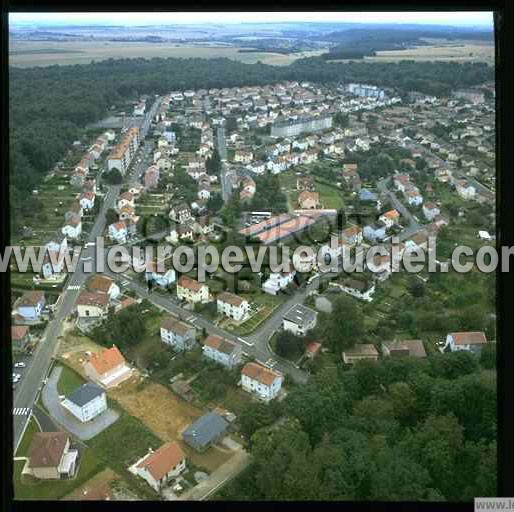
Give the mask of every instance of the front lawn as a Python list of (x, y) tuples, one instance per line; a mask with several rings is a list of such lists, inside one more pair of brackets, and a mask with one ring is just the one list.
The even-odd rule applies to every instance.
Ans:
[(58, 500), (78, 487), (82, 485), (100, 471), (105, 468), (105, 461), (100, 457), (93, 450), (85, 449), (78, 469), (78, 473), (75, 478), (68, 480), (39, 480), (27, 475), (24, 476), (20, 475), (26, 461), (14, 461), (13, 472), (14, 496), (16, 500)]
[(72, 369), (66, 366), (63, 366), (59, 380), (57, 384), (57, 388), (59, 395), (67, 395), (73, 392), (80, 386), (85, 383), (85, 380), (77, 373)]

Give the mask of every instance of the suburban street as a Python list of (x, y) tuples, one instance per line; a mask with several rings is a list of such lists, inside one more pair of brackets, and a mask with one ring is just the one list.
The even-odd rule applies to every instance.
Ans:
[(227, 202), (230, 197), (232, 193), (232, 185), (230, 180), (228, 176), (228, 171), (226, 163), (227, 154), (225, 130), (224, 126), (220, 126), (217, 130), (216, 135), (216, 144), (218, 152), (220, 156), (221, 162), (221, 168), (220, 179), (222, 198), (224, 202)]
[(390, 177), (381, 179), (377, 183), (377, 188), (384, 197), (390, 200), (394, 208), (405, 218), (409, 220), (409, 224), (402, 232), (399, 237), (401, 242), (410, 238), (421, 229), (421, 225), (416, 220), (412, 214), (402, 203), (393, 192), (387, 189), (387, 186), (391, 179)]
[[(32, 409), (47, 374), (58, 345), (58, 339), (62, 332), (63, 323), (71, 314), (82, 286), (91, 274), (84, 271), (84, 260), (94, 269), (95, 246), (86, 246), (81, 252), (81, 260), (74, 273), (70, 276), (65, 288), (57, 301), (53, 318), (49, 323), (31, 359), (28, 363), (22, 380), (13, 392), (13, 409)], [(111, 185), (106, 193), (102, 207), (89, 234), (88, 242), (95, 242), (97, 237), (103, 234), (106, 223), (105, 215), (108, 210), (114, 207), (122, 185)], [(18, 445), (28, 419), (30, 415), (13, 415), (13, 437), (15, 450)], [(147, 114), (141, 130), (141, 139), (146, 136), (152, 119), (160, 103), (160, 98), (157, 98), (151, 109)], [(132, 173), (137, 175), (139, 167), (134, 165)]]

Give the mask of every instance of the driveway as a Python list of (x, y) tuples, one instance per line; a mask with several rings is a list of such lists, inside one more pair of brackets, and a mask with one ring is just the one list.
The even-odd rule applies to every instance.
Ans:
[(184, 501), (201, 501), (206, 500), (231, 479), (235, 477), (249, 465), (250, 457), (246, 451), (241, 449), (235, 453), (228, 461), (223, 464), (209, 476), (209, 478), (201, 482), (191, 489), (180, 496), (177, 500)]
[(93, 420), (87, 423), (82, 423), (66, 410), (61, 405), (57, 388), (57, 384), (63, 368), (57, 365), (52, 371), (47, 383), (42, 390), (42, 400), (44, 405), (54, 420), (63, 428), (78, 438), (85, 441), (91, 439), (114, 423), (119, 417), (119, 413), (109, 408)]

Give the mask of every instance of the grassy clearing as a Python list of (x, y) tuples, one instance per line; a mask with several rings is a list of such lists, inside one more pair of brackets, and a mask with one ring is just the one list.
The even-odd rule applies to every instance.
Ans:
[(67, 395), (75, 390), (85, 382), (85, 381), (80, 375), (70, 368), (66, 366), (62, 366), (62, 370), (57, 386), (58, 393), (61, 395)]
[(327, 185), (316, 180), (315, 183), (315, 189), (320, 193), (320, 199), (322, 203), (325, 208), (336, 209), (343, 207), (344, 203), (341, 195), (338, 189), (335, 187)]
[(39, 432), (39, 428), (34, 418), (32, 416), (29, 421), (23, 437), (20, 443), (16, 452), (16, 457), (22, 457), (27, 456), (31, 441), (34, 433)]

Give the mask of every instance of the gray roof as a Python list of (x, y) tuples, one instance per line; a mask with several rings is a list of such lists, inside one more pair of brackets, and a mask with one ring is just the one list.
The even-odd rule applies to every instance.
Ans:
[(100, 387), (95, 384), (89, 382), (82, 385), (69, 395), (65, 398), (80, 407), (88, 403), (101, 394), (105, 393), (104, 389)]
[(298, 325), (305, 325), (309, 323), (316, 318), (317, 314), (315, 311), (301, 304), (297, 304), (290, 309), (282, 318)]
[(206, 446), (215, 439), (228, 428), (228, 423), (224, 418), (215, 413), (210, 412), (197, 420), (183, 432), (183, 436), (184, 440), (194, 442), (194, 444), (204, 447)]

